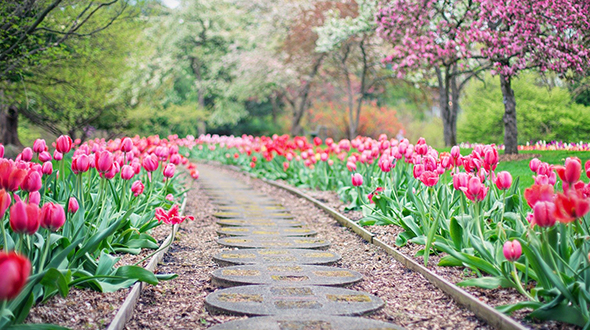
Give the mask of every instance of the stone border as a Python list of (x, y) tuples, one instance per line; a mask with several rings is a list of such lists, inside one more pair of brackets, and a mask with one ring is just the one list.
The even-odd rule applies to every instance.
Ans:
[(258, 179), (270, 185), (287, 191), (299, 197), (304, 198), (332, 216), (342, 225), (350, 229), (369, 243), (381, 248), (408, 269), (418, 272), (434, 285), (458, 303), (464, 306), (471, 311), (478, 317), (495, 327), (502, 330), (523, 330), (530, 329), (515, 320), (480, 301), (475, 297), (466, 291), (436, 274), (400, 252), (391, 246), (374, 237), (375, 235), (363, 228), (334, 209), (314, 198), (308, 195), (296, 188), (277, 182), (257, 177), (248, 172), (244, 172), (239, 167), (229, 165), (228, 168), (241, 173), (245, 173), (253, 178)]
[[(127, 322), (132, 318), (134, 310), (139, 300), (144, 284), (143, 282), (138, 282), (134, 284), (127, 297), (108, 326), (107, 330), (123, 330)], [(170, 247), (169, 246), (153, 255), (148, 264), (145, 268), (146, 269), (153, 272)], [(172, 232), (163, 242), (158, 249), (163, 246), (167, 246), (174, 237), (179, 228), (179, 224), (177, 224), (172, 227)], [(187, 193), (184, 194), (183, 202), (179, 211), (181, 215), (185, 213), (184, 212), (188, 198), (187, 197)]]

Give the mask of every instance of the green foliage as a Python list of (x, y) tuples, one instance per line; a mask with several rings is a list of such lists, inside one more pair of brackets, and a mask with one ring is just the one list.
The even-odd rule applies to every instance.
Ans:
[[(587, 138), (590, 133), (590, 107), (572, 102), (572, 98), (567, 89), (559, 87), (549, 88), (541, 83), (538, 74), (524, 74), (513, 82), (517, 106), (517, 121), (519, 134), (518, 139), (521, 144), (531, 141), (546, 140), (580, 141)], [(464, 112), (460, 117), (458, 125), (459, 140), (483, 143), (493, 143), (500, 144), (503, 140), (503, 122), (504, 106), (502, 102), (502, 96), (497, 77), (486, 76), (484, 82), (473, 82), (466, 88), (465, 97), (462, 105)]]
[(187, 103), (183, 105), (177, 105), (173, 104), (163, 109), (144, 106), (139, 106), (128, 111), (129, 133), (142, 135), (151, 134), (158, 134), (162, 136), (166, 136), (170, 134), (189, 135), (196, 135), (199, 123), (207, 119), (208, 114), (204, 109), (199, 109), (198, 104), (194, 103)]

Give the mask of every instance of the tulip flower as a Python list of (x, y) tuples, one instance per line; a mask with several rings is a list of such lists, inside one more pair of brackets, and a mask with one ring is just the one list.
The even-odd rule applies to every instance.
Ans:
[(135, 172), (132, 166), (130, 165), (123, 165), (120, 172), (121, 174), (121, 178), (124, 180), (128, 180), (132, 179), (135, 174)]
[(160, 222), (164, 222), (164, 223), (173, 225), (182, 223), (187, 219), (194, 220), (194, 216), (179, 216), (179, 207), (177, 203), (170, 208), (168, 212), (167, 212), (161, 207), (156, 208), (155, 215), (156, 219)]
[(418, 164), (414, 166), (413, 171), (413, 175), (415, 179), (417, 179), (421, 176), (424, 171), (424, 165), (420, 164)]
[(196, 170), (191, 170), (190, 173), (191, 177), (196, 180), (197, 179), (199, 178), (199, 171), (195, 169)]
[(29, 162), (32, 160), (33, 156), (33, 151), (31, 148), (27, 147), (25, 148), (24, 148), (20, 155), (21, 155), (21, 160), (26, 161), (24, 162)]
[(132, 184), (131, 190), (133, 193), (135, 197), (137, 197), (142, 194), (144, 190), (144, 186), (142, 182), (139, 179)]
[(555, 209), (556, 207), (555, 216), (557, 221), (564, 223), (568, 223), (572, 222), (577, 219), (582, 217), (590, 211), (590, 201), (582, 196), (580, 196), (575, 190), (570, 190), (566, 193), (560, 193), (556, 195), (555, 202)]
[(580, 178), (581, 174), (581, 161), (577, 158), (568, 157), (565, 162), (565, 166), (556, 166), (555, 169), (560, 178), (564, 184), (564, 191), (567, 190), (567, 187), (572, 184), (577, 182)]
[(56, 150), (55, 149), (53, 156), (53, 158), (57, 161), (59, 161), (63, 159), (63, 154)]
[(3, 158), (4, 156), (5, 149), (4, 145), (0, 144), (0, 158)]
[(7, 253), (3, 252), (0, 252), (0, 274), (2, 274), (2, 281), (0, 281), (0, 301), (7, 301), (16, 298), (25, 285), (31, 270), (31, 263), (27, 258), (14, 252)]
[(148, 156), (143, 159), (142, 165), (145, 170), (149, 172), (153, 172), (154, 171), (158, 168), (159, 164), (158, 162), (158, 158), (156, 155), (152, 154), (153, 155)]
[(39, 205), (41, 198), (41, 196), (39, 192), (37, 191), (30, 193), (28, 199), (28, 203), (30, 204), (34, 204)]
[(346, 167), (347, 165), (347, 169), (351, 172), (356, 171), (357, 167), (355, 162), (347, 162)]
[(174, 154), (170, 156), (170, 163), (174, 164), (175, 165), (179, 165), (181, 162), (181, 156), (178, 154)]
[(538, 159), (537, 158), (533, 158), (529, 163), (529, 167), (533, 172), (537, 173), (537, 171), (542, 162)]
[(40, 226), (48, 230), (55, 232), (61, 228), (65, 222), (65, 213), (64, 209), (61, 205), (51, 202), (47, 202), (41, 209), (41, 215)]
[(465, 194), (467, 198), (475, 202), (481, 201), (487, 196), (488, 189), (481, 181), (478, 177), (471, 177), (468, 182), (467, 187), (462, 187), (460, 188)]
[(38, 154), (39, 154), (47, 150), (47, 148), (46, 141), (43, 139), (36, 139), (33, 144), (33, 151)]
[[(71, 137), (63, 135), (62, 135), (56, 139), (56, 149), (59, 153), (64, 154), (66, 154), (71, 150), (73, 142), (71, 138)], [(54, 158), (56, 158), (54, 154)]]
[(25, 233), (29, 235), (33, 235), (38, 229), (40, 225), (40, 218), (39, 220), (40, 212), (39, 207), (35, 204), (31, 203), (27, 204), (19, 199), (19, 200), (14, 203), (10, 209), (10, 216), (9, 220), (12, 230), (16, 233)]
[(130, 137), (126, 137), (121, 141), (121, 145), (120, 150), (127, 153), (131, 151), (133, 148), (133, 142)]
[(40, 190), (42, 186), (42, 182), (41, 175), (37, 171), (30, 169), (22, 181), (20, 185), (20, 186), (23, 191), (32, 192), (38, 191)]
[(174, 164), (170, 163), (168, 164), (167, 164), (163, 171), (163, 173), (164, 177), (168, 178), (172, 178), (174, 176), (176, 167)]
[(536, 185), (536, 184), (524, 190), (524, 196), (527, 201), (528, 205), (532, 208), (537, 202), (542, 201), (553, 201), (554, 190), (552, 185)]
[[(90, 168), (90, 159), (88, 155), (84, 154), (81, 154), (76, 156), (72, 158), (71, 168), (75, 175), (76, 174), (87, 172)], [(95, 160), (96, 162), (96, 157)]]
[(510, 173), (506, 171), (502, 171), (497, 174), (495, 185), (501, 190), (506, 190), (510, 188), (512, 184), (512, 177)]
[(453, 186), (455, 190), (459, 190), (463, 187), (467, 188), (469, 181), (470, 177), (467, 173), (461, 172), (453, 175)]
[(455, 159), (459, 159), (457, 158), (461, 157), (460, 151), (460, 147), (458, 146), (453, 146), (451, 149), (451, 153), (450, 153), (452, 158)]
[(113, 164), (114, 162), (112, 153), (106, 150), (104, 150), (95, 155), (95, 166), (98, 171), (104, 174), (109, 172), (112, 170)]
[(286, 172), (288, 169), (290, 165), (290, 163), (286, 161), (282, 163), (284, 172)]
[(499, 161), (499, 156), (497, 151), (495, 147), (490, 146), (486, 148), (484, 156), (484, 168), (490, 172), (495, 171), (496, 168)]
[(367, 195), (367, 197), (370, 203), (375, 203), (372, 199), (373, 197), (378, 195), (379, 193), (384, 191), (384, 188), (382, 187), (377, 187), (373, 192)]
[(503, 246), (503, 253), (505, 257), (508, 261), (513, 262), (517, 260), (521, 257), (522, 253), (522, 247), (519, 241), (518, 240), (514, 240), (512, 241), (506, 241)]
[(438, 183), (439, 179), (439, 175), (434, 172), (430, 171), (426, 171), (421, 174), (419, 178), (422, 183), (429, 187), (435, 186)]
[(0, 189), (0, 220), (2, 219), (6, 211), (10, 206), (12, 200), (10, 194), (4, 189)]
[(12, 167), (11, 171), (8, 176), (2, 179), (3, 181), (3, 187), (8, 190), (13, 192), (18, 190), (22, 182), (27, 174), (27, 170), (15, 167)]
[(78, 211), (79, 207), (79, 204), (76, 198), (74, 197), (70, 197), (68, 204), (68, 213), (74, 214)]
[(556, 220), (555, 215), (556, 207), (553, 202), (545, 201), (539, 201), (534, 205), (533, 210), (533, 218), (534, 223), (540, 227), (551, 227), (555, 224)]
[(351, 178), (352, 184), (353, 186), (358, 187), (362, 185), (363, 183), (363, 178), (361, 174), (359, 173), (354, 173), (356, 174), (352, 174)]

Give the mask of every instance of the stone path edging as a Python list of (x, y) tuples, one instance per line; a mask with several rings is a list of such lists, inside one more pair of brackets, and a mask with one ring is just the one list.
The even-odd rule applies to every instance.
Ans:
[(306, 199), (329, 214), (342, 225), (350, 229), (369, 243), (381, 248), (393, 257), (408, 269), (418, 272), (434, 285), (448, 295), (454, 300), (468, 309), (491, 325), (502, 330), (524, 330), (529, 329), (515, 320), (480, 301), (469, 293), (443, 278), (401, 253), (391, 246), (374, 237), (375, 235), (363, 228), (334, 209), (314, 198), (297, 189), (281, 183), (257, 177), (234, 166), (227, 166), (228, 168), (241, 173), (245, 173), (268, 184), (285, 190), (299, 197)]
[[(123, 330), (126, 324), (132, 317), (136, 306), (139, 300), (144, 284), (143, 282), (138, 282), (134, 284), (127, 297), (108, 326), (107, 330)], [(146, 269), (153, 272), (170, 247), (170, 245), (153, 255), (148, 264), (145, 268)], [(179, 227), (179, 223), (172, 227), (172, 231), (159, 247), (168, 245), (173, 238)], [(187, 201), (188, 200), (186, 192), (183, 197), (183, 202), (179, 212), (183, 216)]]

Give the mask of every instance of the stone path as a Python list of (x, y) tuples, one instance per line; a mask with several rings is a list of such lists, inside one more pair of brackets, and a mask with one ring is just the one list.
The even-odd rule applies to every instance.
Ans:
[(222, 247), (235, 249), (217, 254), (214, 259), (222, 265), (234, 265), (214, 271), (211, 275), (213, 284), (228, 288), (216, 290), (204, 300), (208, 310), (214, 313), (228, 313), (234, 315), (263, 316), (229, 322), (210, 329), (398, 329), (402, 328), (392, 324), (358, 317), (352, 318), (342, 316), (358, 316), (373, 312), (383, 307), (385, 303), (378, 297), (368, 293), (337, 287), (351, 284), (362, 280), (362, 274), (351, 270), (317, 265), (335, 263), (341, 257), (329, 251), (330, 242), (325, 240), (311, 228), (304, 227), (303, 223), (292, 220), (293, 216), (283, 207), (270, 197), (256, 192), (249, 186), (217, 171), (202, 167), (200, 182), (219, 210), (215, 215), (219, 219), (218, 242)]

